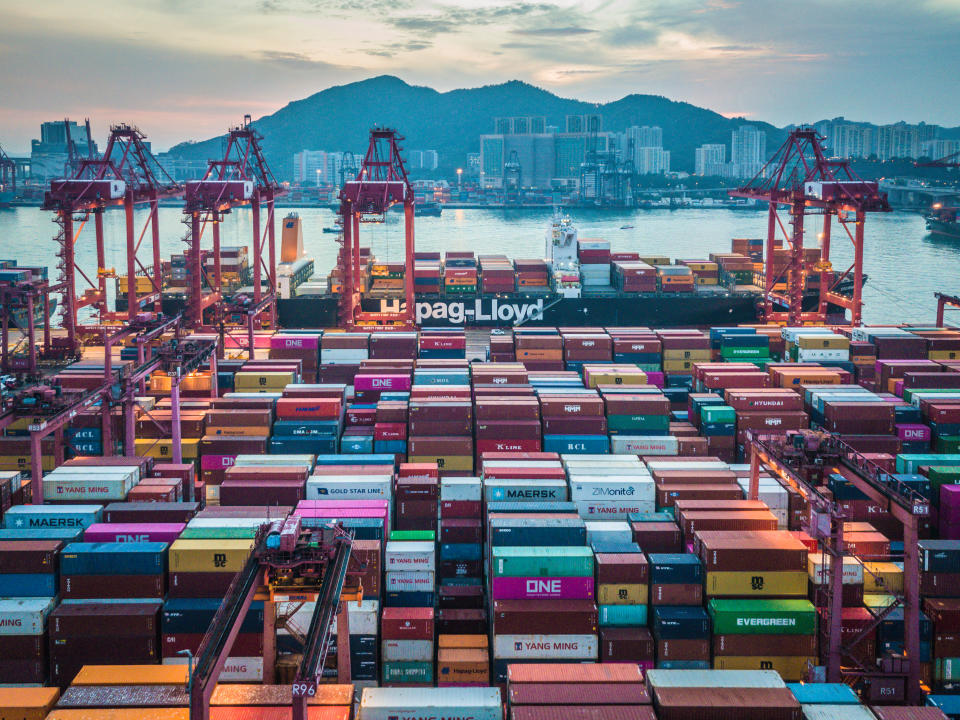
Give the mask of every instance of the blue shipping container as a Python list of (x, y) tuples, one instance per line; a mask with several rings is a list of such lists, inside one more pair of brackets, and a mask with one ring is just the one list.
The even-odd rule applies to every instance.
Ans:
[(155, 575), (166, 572), (167, 562), (167, 544), (159, 542), (129, 543), (120, 542), (104, 543), (80, 543), (69, 544), (60, 553), (60, 570), (63, 575)]

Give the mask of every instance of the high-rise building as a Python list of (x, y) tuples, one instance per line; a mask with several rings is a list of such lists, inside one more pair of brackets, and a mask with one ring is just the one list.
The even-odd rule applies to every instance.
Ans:
[(695, 150), (695, 174), (701, 176), (724, 176), (726, 172), (726, 146), (723, 144), (704, 144)]
[(626, 129), (626, 133), (628, 140), (632, 140), (635, 147), (663, 147), (662, 134), (662, 129), (657, 126), (632, 126)]
[(752, 177), (760, 171), (766, 159), (766, 132), (749, 125), (742, 125), (732, 132), (731, 145), (731, 162), (735, 167), (736, 175), (743, 178)]
[(877, 154), (881, 162), (896, 158), (915, 159), (919, 156), (919, 141), (920, 133), (917, 126), (911, 126), (901, 122), (893, 125), (885, 125), (878, 128), (878, 143)]
[(436, 170), (439, 164), (439, 158), (436, 150), (424, 150), (422, 153), (422, 169), (427, 170)]
[(635, 151), (634, 167), (636, 172), (641, 175), (658, 174), (664, 174), (670, 172), (670, 151), (666, 151), (661, 147), (637, 147)]
[(304, 186), (333, 184), (335, 180), (330, 177), (329, 169), (329, 153), (322, 151), (301, 150), (301, 152), (294, 154), (293, 162), (294, 166), (293, 170), (294, 184)]
[[(69, 159), (71, 146), (76, 157), (83, 158), (88, 157), (90, 149), (96, 155), (98, 151), (96, 144), (88, 137), (86, 126), (75, 122), (54, 121), (41, 123), (41, 139), (31, 141), (31, 177), (41, 182), (65, 176), (67, 170), (66, 166)], [(69, 124), (69, 146), (67, 140), (68, 134), (66, 124)]]

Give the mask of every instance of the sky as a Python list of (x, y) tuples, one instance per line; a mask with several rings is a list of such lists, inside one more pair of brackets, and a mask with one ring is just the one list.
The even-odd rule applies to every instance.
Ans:
[(960, 126), (960, 0), (534, 0), (87, 0), (0, 0), (0, 145), (13, 155), (25, 152), (43, 120), (91, 118), (95, 137), (102, 142), (111, 122), (137, 124), (161, 151), (182, 140), (200, 140), (222, 133), (248, 113), (257, 118), (325, 88), (387, 73), (443, 91), (520, 79), (567, 97), (604, 103), (631, 93), (649, 93), (780, 126), (837, 117), (880, 123), (901, 121)]

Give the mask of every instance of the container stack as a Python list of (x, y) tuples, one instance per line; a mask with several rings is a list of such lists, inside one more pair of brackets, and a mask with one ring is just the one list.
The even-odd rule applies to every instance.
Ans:
[(536, 333), (515, 333), (514, 338), (515, 356), (517, 362), (522, 363), (527, 370), (560, 370), (564, 369), (563, 360), (563, 339), (558, 333), (541, 331)]
[(715, 286), (719, 284), (719, 266), (716, 262), (701, 260), (678, 260), (677, 264), (690, 268), (696, 286)]
[(579, 372), (585, 363), (596, 364), (613, 362), (613, 340), (606, 332), (564, 332), (562, 336), (565, 369)]
[(358, 370), (361, 363), (369, 358), (369, 333), (331, 333), (327, 332), (321, 337), (320, 360), (317, 379), (318, 383), (341, 383), (349, 386), (353, 386), (353, 379)]
[(706, 570), (705, 590), (714, 627), (713, 652), (715, 669), (776, 669), (785, 680), (798, 681), (805, 677), (808, 664), (816, 664), (817, 648), (816, 610), (806, 599), (808, 588), (807, 558), (808, 548), (788, 532), (701, 531), (696, 534), (696, 548)]
[[(655, 485), (647, 467), (636, 457), (612, 455), (593, 455), (568, 454), (561, 457), (568, 478), (571, 501), (575, 503), (579, 515), (586, 521), (607, 521), (623, 523), (632, 515), (652, 515), (655, 511)], [(632, 543), (632, 537), (627, 536), (626, 543)], [(643, 602), (638, 604), (646, 604), (645, 596)]]
[(652, 614), (651, 626), (656, 645), (656, 668), (705, 669), (710, 667), (710, 619), (701, 604), (703, 596), (703, 570), (698, 558), (691, 554), (649, 554), (650, 602)]
[(409, 405), (408, 446), (408, 461), (415, 464), (427, 463), (436, 464), (444, 474), (472, 474), (474, 466), (473, 414), (468, 387), (462, 388), (464, 392), (456, 394), (457, 399), (445, 399), (454, 396), (440, 386), (414, 386)]
[(669, 385), (671, 376), (682, 377), (692, 377), (694, 363), (710, 360), (711, 351), (709, 337), (697, 331), (686, 331), (682, 330), (670, 331), (661, 330), (657, 332), (662, 342), (663, 356), (663, 371), (667, 376)]
[(444, 292), (449, 295), (476, 295), (478, 278), (476, 258), (472, 252), (446, 252), (444, 262)]
[(423, 684), (430, 685), (434, 684), (435, 630), (434, 607), (435, 603), (436, 551), (434, 543), (429, 541), (403, 541), (391, 540), (386, 543), (385, 560), (385, 580), (386, 602), (381, 619), (381, 639), (382, 683), (387, 684)]
[(302, 378), (303, 383), (315, 383), (320, 359), (320, 340), (322, 332), (318, 331), (313, 333), (281, 334), (275, 335), (270, 338), (269, 358), (273, 360), (293, 360), (300, 361)]
[(585, 392), (549, 392), (544, 388), (539, 391), (540, 410), (543, 426), (543, 450), (549, 452), (591, 454), (608, 453), (610, 448), (603, 400), (595, 391)]
[(542, 448), (542, 426), (539, 402), (531, 389), (520, 394), (505, 395), (501, 386), (487, 387), (474, 385), (474, 403), (476, 443), (475, 447), (478, 457), (487, 452), (540, 452)]
[(736, 413), (732, 407), (725, 405), (707, 405), (701, 409), (700, 418), (700, 432), (707, 440), (708, 454), (730, 463), (736, 462), (737, 457), (736, 448)]
[(580, 264), (580, 275), (583, 288), (600, 288), (609, 287), (611, 283), (611, 260), (610, 245), (608, 241), (592, 239), (579, 239), (578, 244), (578, 257)]
[(388, 720), (392, 718), (421, 717), (451, 718), (455, 717), (472, 718), (476, 720), (504, 720), (500, 689), (496, 688), (420, 688), (412, 689), (389, 687), (376, 688), (364, 688), (359, 705), (358, 720)]
[(802, 717), (800, 704), (777, 673), (771, 670), (744, 672), (735, 672), (715, 670), (693, 673), (670, 669), (655, 669), (646, 674), (645, 681), (652, 696), (657, 720), (686, 720), (692, 716), (702, 720), (728, 720), (731, 716), (762, 717), (771, 720), (798, 720)]
[(660, 265), (656, 267), (658, 280), (658, 288), (660, 292), (667, 293), (687, 293), (695, 291), (695, 286), (694, 275), (690, 267), (683, 265)]
[(648, 691), (643, 682), (641, 670), (633, 662), (606, 662), (602, 664), (585, 664), (571, 663), (513, 664), (508, 667), (507, 693), (511, 720), (543, 720), (551, 718), (572, 718), (586, 720), (592, 718), (617, 718), (621, 720), (654, 720), (655, 716)]
[(515, 291), (516, 281), (516, 275), (512, 262), (504, 255), (483, 255), (478, 258), (481, 288), (481, 293), (509, 293)]
[(545, 292), (549, 290), (550, 275), (547, 263), (542, 259), (516, 259), (513, 264), (516, 272), (516, 289), (521, 292)]
[(641, 261), (614, 261), (612, 265), (613, 275), (612, 273), (613, 285), (617, 290), (627, 293), (655, 293), (658, 288), (658, 276), (655, 268)]
[[(47, 629), (48, 616), (54, 608), (57, 601), (54, 596), (6, 595), (0, 596), (0, 649), (3, 653), (0, 663), (0, 674), (6, 683), (23, 684), (44, 684), (48, 681), (50, 665), (48, 658), (49, 645)], [(34, 544), (28, 541), (23, 543), (12, 543), (20, 547), (5, 549), (0, 558), (6, 568), (16, 563), (21, 568), (35, 570), (38, 562), (43, 563), (43, 550), (38, 553), (23, 546)], [(28, 585), (43, 584), (44, 580), (28, 581), (20, 577), (18, 584)], [(22, 573), (26, 575), (44, 576), (48, 573)], [(35, 587), (34, 591), (45, 588)]]
[(461, 330), (424, 330), (419, 333), (419, 358), (424, 359), (448, 360), (453, 359), (465, 360), (466, 344), (465, 332)]
[(608, 330), (613, 340), (613, 359), (615, 363), (633, 363), (641, 370), (647, 372), (662, 372), (662, 342), (653, 332), (645, 329), (632, 330), (612, 328)]

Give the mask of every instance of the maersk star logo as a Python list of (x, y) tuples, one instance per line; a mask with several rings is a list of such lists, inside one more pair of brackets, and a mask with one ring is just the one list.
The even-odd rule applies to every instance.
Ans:
[(15, 525), (18, 529), (19, 528), (23, 527), (24, 523), (23, 519), (18, 517), (15, 521)]

